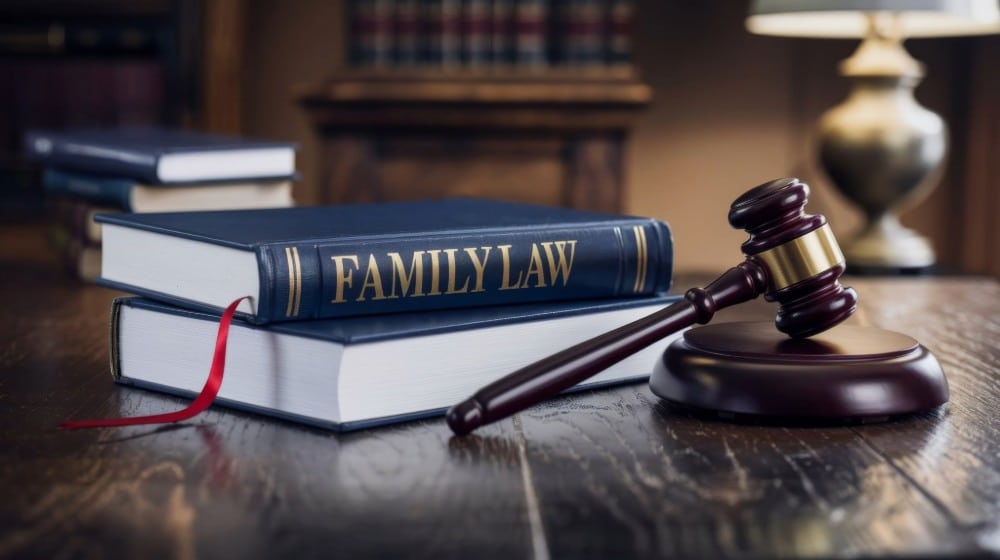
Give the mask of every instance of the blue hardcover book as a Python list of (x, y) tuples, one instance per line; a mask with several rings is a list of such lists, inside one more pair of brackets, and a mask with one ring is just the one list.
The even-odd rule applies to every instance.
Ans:
[(133, 179), (48, 168), (43, 172), (42, 181), (46, 194), (51, 197), (65, 197), (83, 200), (95, 205), (112, 207), (129, 212), (168, 212), (188, 210), (211, 210), (286, 207), (293, 205), (291, 190), (292, 184), (289, 180), (172, 185), (145, 185)]
[[(522, 305), (373, 316), (258, 326), (235, 320), (230, 329), (225, 375), (216, 403), (333, 429), (346, 430), (442, 414), (446, 408), (471, 394), (481, 386), (556, 352), (661, 309), (680, 298), (663, 296), (630, 299)], [(191, 397), (204, 385), (207, 366), (212, 359), (219, 316), (184, 310), (142, 298), (120, 298), (113, 303), (111, 335), (112, 374), (117, 382)], [(614, 365), (577, 387), (581, 388), (645, 380), (675, 334)]]
[(185, 307), (218, 312), (240, 296), (252, 296), (237, 309), (242, 317), (258, 323), (515, 303), (649, 295), (668, 291), (672, 274), (672, 239), (667, 225), (663, 221), (516, 203), (474, 199), (449, 200), (216, 212), (98, 215), (103, 231), (102, 284)]
[(212, 135), (190, 131), (154, 128), (114, 128), (57, 132), (33, 131), (25, 135), (25, 150), (28, 155), (47, 165), (87, 172), (129, 178), (152, 184), (279, 179), (290, 179), (295, 175), (294, 144)]

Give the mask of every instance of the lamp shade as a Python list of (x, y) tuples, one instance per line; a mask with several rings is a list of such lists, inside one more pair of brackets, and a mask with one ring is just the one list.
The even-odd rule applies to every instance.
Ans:
[(753, 0), (746, 23), (748, 31), (759, 34), (799, 37), (834, 38), (859, 38), (865, 36), (869, 24), (866, 14), (876, 12), (896, 13), (898, 29), (904, 37), (926, 37), (989, 34), (1000, 32), (1000, 7), (997, 0)]

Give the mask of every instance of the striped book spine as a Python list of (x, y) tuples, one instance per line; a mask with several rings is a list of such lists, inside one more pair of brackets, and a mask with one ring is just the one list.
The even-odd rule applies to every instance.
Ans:
[(548, 65), (548, 59), (546, 34), (549, 6), (547, 0), (516, 0), (514, 19), (514, 41), (515, 63), (518, 67), (529, 68), (541, 68)]
[(400, 67), (412, 68), (418, 65), (421, 60), (420, 29), (420, 0), (397, 0), (394, 14), (395, 64)]
[(351, 61), (353, 66), (369, 68), (384, 68), (392, 65), (393, 51), (392, 15), (394, 4), (394, 0), (354, 0), (351, 10), (352, 14), (352, 28)]
[(490, 61), (490, 52), (491, 14), (489, 0), (462, 0), (461, 8), (462, 28), (461, 26), (462, 61), (467, 68), (482, 68), (488, 65)]
[(608, 38), (607, 43), (607, 61), (609, 65), (616, 66), (627, 65), (631, 63), (631, 38), (634, 9), (633, 0), (611, 0), (609, 12)]
[(423, 58), (422, 62), (429, 67), (446, 68), (455, 68), (461, 63), (461, 45), (460, 41), (461, 13), (459, 0), (423, 0), (421, 7), (421, 23), (420, 27)]
[(513, 62), (514, 0), (492, 0), (490, 8), (491, 16), (490, 58), (493, 66), (498, 67), (508, 66)]
[(605, 18), (607, 1), (601, 0), (568, 0), (564, 3), (562, 33), (563, 52), (565, 64), (576, 67), (591, 67), (603, 65), (605, 56)]

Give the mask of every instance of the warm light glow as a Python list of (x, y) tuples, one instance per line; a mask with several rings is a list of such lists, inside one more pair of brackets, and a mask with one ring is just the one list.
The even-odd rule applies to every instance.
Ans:
[(863, 1), (857, 0), (830, 1), (812, 0), (757, 0), (752, 6), (746, 24), (748, 30), (755, 34), (803, 37), (836, 38), (859, 38), (865, 35), (868, 25), (866, 14), (877, 12), (893, 13), (898, 16), (898, 25), (903, 37), (925, 37), (988, 34), (1000, 33), (1000, 9), (996, 0), (918, 0), (907, 2), (901, 0)]

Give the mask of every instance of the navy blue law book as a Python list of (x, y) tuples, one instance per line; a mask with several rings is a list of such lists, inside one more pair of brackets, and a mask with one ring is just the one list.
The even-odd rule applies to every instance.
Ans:
[(462, 198), (449, 200), (235, 211), (100, 215), (95, 218), (103, 227), (102, 284), (185, 307), (218, 312), (240, 296), (252, 296), (237, 309), (240, 317), (259, 323), (517, 303), (649, 295), (667, 291), (671, 284), (673, 248), (668, 224), (657, 220), (516, 203)]
[(151, 184), (278, 179), (291, 179), (295, 174), (294, 144), (206, 134), (183, 130), (139, 127), (131, 128), (96, 129), (59, 132), (33, 131), (26, 134), (24, 144), (26, 154), (47, 165), (87, 172), (131, 178)]
[[(261, 326), (237, 320), (230, 329), (225, 376), (216, 403), (337, 430), (347, 430), (442, 414), (446, 408), (488, 383), (551, 354), (656, 311), (679, 299), (674, 295), (639, 298), (536, 304), (357, 317), (344, 319), (284, 323)], [(113, 305), (111, 327), (112, 374), (117, 383), (193, 397), (205, 383), (205, 364), (211, 362), (219, 316), (186, 310), (141, 298), (119, 298)], [(574, 389), (617, 383), (645, 380), (672, 337), (667, 338), (612, 366)]]

